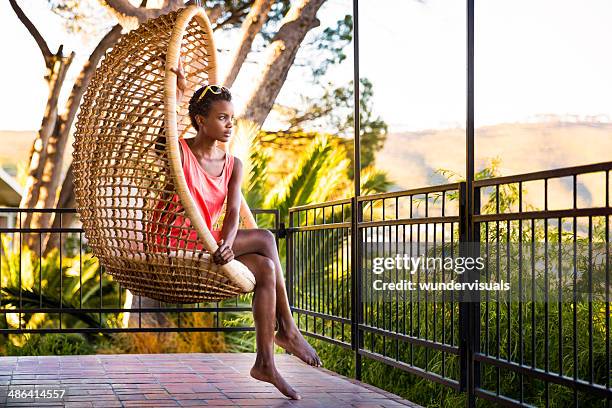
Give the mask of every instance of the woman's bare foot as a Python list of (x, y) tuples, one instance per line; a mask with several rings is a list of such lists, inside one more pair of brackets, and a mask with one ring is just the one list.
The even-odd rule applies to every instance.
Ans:
[(289, 398), (297, 400), (301, 399), (301, 396), (287, 383), (274, 366), (256, 363), (250, 370), (250, 375), (254, 378), (258, 380), (270, 383), (276, 387), (279, 391)]
[(306, 363), (312, 366), (323, 366), (322, 362), (315, 350), (312, 347), (304, 338), (297, 328), (296, 329), (290, 330), (286, 333), (282, 330), (279, 330), (275, 335), (275, 343), (281, 347), (299, 358)]

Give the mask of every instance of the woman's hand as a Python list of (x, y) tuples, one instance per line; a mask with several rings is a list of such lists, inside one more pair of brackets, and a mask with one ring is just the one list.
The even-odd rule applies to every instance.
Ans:
[(228, 244), (222, 239), (218, 242), (219, 246), (213, 255), (213, 259), (214, 263), (221, 265), (228, 263), (234, 259), (234, 254), (232, 250)]
[(187, 83), (183, 66), (183, 58), (179, 57), (178, 63), (178, 67), (169, 69), (174, 73), (175, 73), (177, 77), (177, 81), (176, 94), (177, 105), (180, 104), (187, 87)]

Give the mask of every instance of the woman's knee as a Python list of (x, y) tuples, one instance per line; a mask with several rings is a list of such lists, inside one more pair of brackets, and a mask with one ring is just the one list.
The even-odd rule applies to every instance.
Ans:
[(275, 236), (271, 231), (263, 229), (259, 230), (258, 229), (259, 238), (263, 244), (266, 249), (276, 251), (276, 240)]
[(275, 286), (276, 282), (275, 266), (273, 261), (269, 258), (264, 256), (259, 256), (258, 258), (256, 271), (254, 271), (256, 275), (256, 281), (258, 285), (270, 285)]

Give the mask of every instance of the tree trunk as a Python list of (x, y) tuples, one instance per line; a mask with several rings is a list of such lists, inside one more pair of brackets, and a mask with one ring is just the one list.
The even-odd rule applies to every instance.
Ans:
[[(96, 47), (82, 70), (73, 87), (64, 112), (57, 120), (54, 129), (47, 143), (44, 165), (37, 166), (43, 168), (42, 173), (34, 185), (34, 191), (38, 192), (35, 204), (26, 208), (55, 208), (57, 204), (58, 190), (62, 177), (62, 171), (65, 149), (76, 114), (82, 98), (99, 62), (106, 51), (116, 43), (121, 36), (121, 26), (116, 25), (105, 35)], [(33, 228), (46, 228), (52, 225), (54, 213), (33, 213), (27, 225)], [(32, 235), (27, 241), (29, 246), (37, 246), (36, 235)], [(45, 253), (49, 251), (45, 248)]]
[(241, 117), (262, 125), (272, 108), (275, 100), (285, 81), (289, 70), (293, 63), (298, 50), (305, 36), (313, 28), (321, 24), (315, 15), (325, 0), (301, 0), (293, 5), (283, 20), (282, 25), (269, 47), (268, 55), (260, 78), (246, 105)]
[(226, 77), (222, 83), (226, 87), (230, 88), (233, 84), (247, 56), (251, 49), (255, 36), (261, 29), (266, 21), (273, 2), (272, 0), (256, 0), (244, 21), (241, 28), (241, 41), (232, 60), (231, 67)]
[[(30, 154), (30, 163), (23, 196), (20, 205), (21, 208), (33, 208), (38, 200), (43, 166), (46, 159), (46, 151), (49, 139), (57, 126), (58, 116), (58, 99), (66, 74), (74, 56), (72, 53), (69, 57), (63, 57), (57, 54), (48, 64), (48, 73), (46, 77), (49, 88), (49, 95), (44, 115), (39, 132), (33, 144)], [(31, 214), (27, 214), (22, 226), (29, 226), (31, 221)]]
[[(57, 204), (57, 208), (75, 208), (76, 205), (74, 191), (74, 178), (71, 164), (67, 172), (61, 187), (59, 197)], [(76, 217), (76, 213), (65, 213), (61, 216), (55, 215), (53, 218), (52, 228), (56, 229), (62, 227), (71, 227), (74, 223)], [(61, 242), (60, 238), (60, 234), (55, 233), (53, 234), (47, 234), (43, 243), (44, 252), (43, 253), (45, 257), (53, 248), (58, 248)]]

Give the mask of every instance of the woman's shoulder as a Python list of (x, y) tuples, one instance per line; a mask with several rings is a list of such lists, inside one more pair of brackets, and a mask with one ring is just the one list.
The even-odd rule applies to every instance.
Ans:
[(228, 152), (228, 157), (229, 159), (228, 163), (230, 164), (231, 173), (229, 176), (231, 177), (233, 174), (240, 175), (242, 172), (243, 165), (241, 160), (237, 157), (232, 155)]

